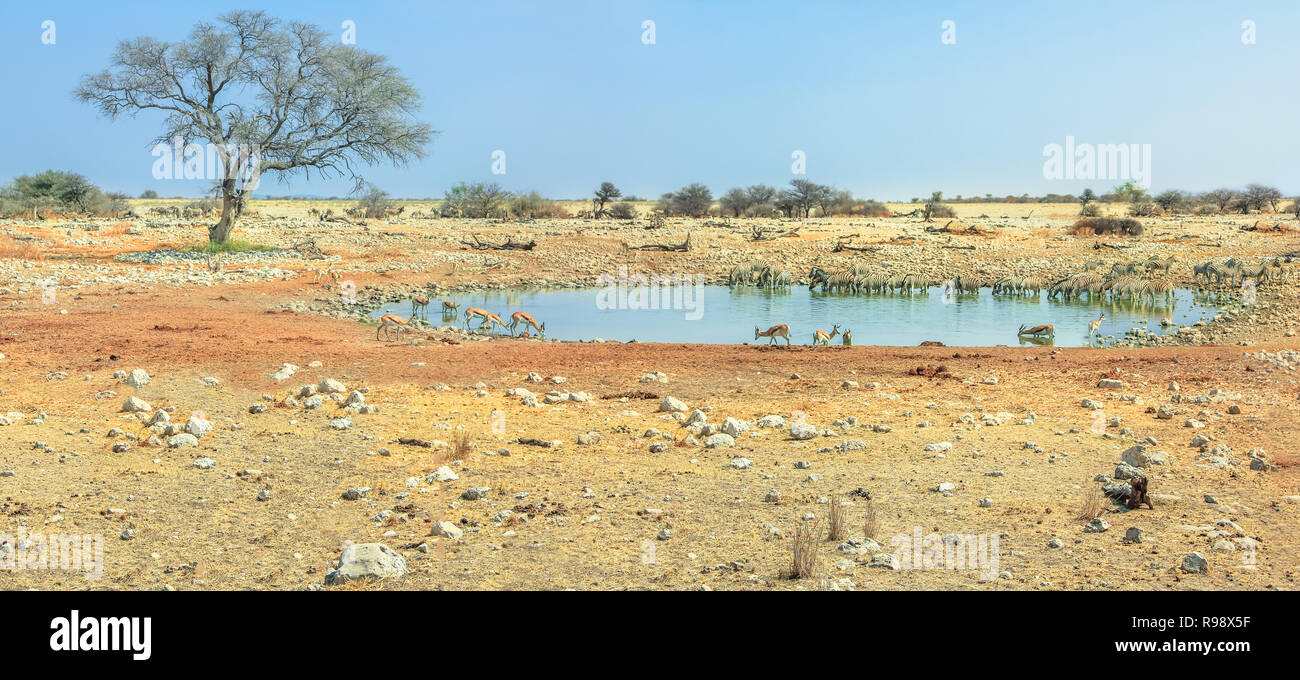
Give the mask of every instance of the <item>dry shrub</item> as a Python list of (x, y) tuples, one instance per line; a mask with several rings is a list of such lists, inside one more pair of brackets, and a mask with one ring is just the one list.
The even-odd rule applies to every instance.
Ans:
[(863, 531), (865, 537), (875, 540), (879, 530), (876, 510), (874, 500), (868, 498), (865, 503), (865, 510), (863, 522)]
[(1101, 515), (1106, 507), (1106, 500), (1104, 495), (1100, 488), (1094, 485), (1090, 485), (1081, 500), (1076, 518), (1081, 521), (1089, 521)]
[(847, 524), (843, 500), (839, 495), (831, 498), (827, 514), (828, 524), (827, 540), (832, 541), (844, 541), (847, 537)]
[(0, 235), (0, 259), (17, 259), (35, 261), (45, 261), (44, 251), (33, 241), (19, 241), (8, 235)]
[(456, 459), (463, 460), (471, 453), (473, 447), (472, 438), (468, 430), (460, 430), (457, 434), (453, 441), (451, 452)]
[(803, 522), (795, 530), (792, 545), (791, 563), (781, 574), (784, 579), (800, 579), (813, 578), (818, 570), (818, 562), (816, 552), (816, 525), (811, 523)]
[(125, 235), (131, 225), (126, 222), (116, 222), (109, 226), (104, 227), (100, 230), (100, 234), (107, 236), (112, 236), (116, 237)]

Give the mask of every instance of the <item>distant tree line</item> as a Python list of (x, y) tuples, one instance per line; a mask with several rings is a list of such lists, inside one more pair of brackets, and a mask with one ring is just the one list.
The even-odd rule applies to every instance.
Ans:
[(23, 216), (38, 219), (43, 213), (74, 214), (107, 217), (120, 216), (128, 210), (125, 195), (105, 192), (91, 183), (82, 175), (64, 171), (48, 170), (37, 174), (20, 176), (0, 188), (0, 216), (9, 217)]
[[(1293, 213), (1300, 220), (1300, 198), (1288, 199), (1275, 187), (1254, 183), (1239, 189), (1223, 188), (1197, 193), (1171, 189), (1152, 195), (1142, 186), (1127, 182), (1099, 195), (1091, 187), (1077, 195), (1063, 194), (970, 197), (959, 195), (945, 199), (942, 191), (933, 192), (929, 198), (911, 198), (917, 208), (910, 213), (929, 219), (954, 216), (950, 203), (1079, 203), (1081, 216), (1100, 216), (1102, 203), (1115, 205), (1138, 217), (1183, 214), (1248, 214), (1252, 212)], [(896, 214), (879, 201), (855, 198), (850, 191), (801, 179), (792, 179), (784, 189), (762, 184), (731, 188), (715, 200), (712, 190), (698, 182), (664, 194), (654, 203), (654, 212), (665, 216), (718, 217), (886, 217)], [(129, 211), (125, 195), (103, 191), (77, 173), (49, 170), (38, 174), (19, 176), (0, 188), (0, 217), (39, 216), (43, 213), (119, 216)], [(573, 217), (563, 205), (536, 192), (511, 192), (494, 183), (459, 183), (446, 191), (436, 213), (444, 217), (535, 219)], [(602, 182), (592, 193), (591, 210), (578, 215), (626, 220), (637, 218), (639, 197), (625, 194), (612, 182)], [(397, 205), (387, 192), (366, 183), (357, 194), (358, 206), (366, 216), (381, 216)], [(141, 199), (158, 199), (158, 192), (149, 189), (140, 194)]]

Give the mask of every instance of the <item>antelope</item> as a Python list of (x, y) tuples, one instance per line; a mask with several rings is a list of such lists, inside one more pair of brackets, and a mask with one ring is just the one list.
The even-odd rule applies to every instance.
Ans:
[(539, 337), (544, 335), (545, 331), (545, 323), (539, 325), (534, 317), (526, 312), (520, 311), (512, 314), (512, 321), (509, 326), (511, 333), (515, 334), (516, 327), (523, 322), (526, 333), (529, 326), (538, 331)]
[(1100, 315), (1099, 319), (1095, 320), (1089, 322), (1089, 329), (1090, 337), (1094, 336), (1101, 324), (1106, 318), (1103, 311)]
[(388, 334), (391, 338), (391, 331), (395, 328), (398, 334), (398, 340), (400, 341), (402, 333), (407, 328), (407, 324), (414, 318), (414, 315), (405, 320), (395, 315), (389, 314), (385, 314), (379, 318), (380, 325), (377, 330), (376, 338), (378, 341), (381, 332)]
[(427, 308), (429, 303), (429, 299), (425, 297), (412, 297), (412, 317), (415, 318), (419, 312), (423, 312), (425, 318), (427, 319)]
[(322, 267), (318, 267), (314, 268), (315, 277), (313, 281), (317, 284), (323, 284), (326, 280), (330, 280), (337, 285), (341, 275), (333, 271), (333, 263), (329, 263)]
[(459, 304), (453, 301), (444, 300), (441, 307), (443, 314), (454, 314), (457, 310)]
[(766, 331), (762, 331), (757, 325), (754, 330), (755, 334), (753, 338), (757, 339), (761, 337), (769, 337), (769, 345), (774, 344), (776, 339), (780, 337), (785, 339), (788, 345), (790, 344), (789, 333), (789, 327), (785, 324), (778, 324), (771, 327)]
[(485, 325), (490, 327), (493, 322), (504, 328), (509, 327), (501, 320), (499, 316), (480, 308), (468, 308), (465, 313), (464, 320), (464, 327), (468, 329), (468, 324), (471, 319), (477, 317), (482, 318), (483, 321), (479, 328)]
[(470, 307), (465, 311), (463, 323), (463, 327), (467, 329), (470, 320), (475, 317), (481, 317), (486, 322), (487, 318), (490, 313), (483, 309)]
[(813, 344), (818, 345), (828, 345), (830, 340), (838, 334), (839, 334), (839, 329), (838, 325), (833, 325), (833, 329), (831, 333), (827, 334), (826, 332), (819, 330), (814, 330)]
[(486, 325), (490, 334), (492, 324), (494, 323), (505, 329), (510, 328), (501, 319), (497, 314), (488, 313), (485, 318), (484, 323), (480, 327), (481, 330)]
[(1044, 324), (1028, 327), (1022, 324), (1017, 334), (1019, 336), (1040, 336), (1045, 335), (1048, 337), (1054, 337), (1055, 332), (1053, 324)]
[(842, 344), (846, 346), (852, 346), (852, 330), (845, 330), (842, 334)]

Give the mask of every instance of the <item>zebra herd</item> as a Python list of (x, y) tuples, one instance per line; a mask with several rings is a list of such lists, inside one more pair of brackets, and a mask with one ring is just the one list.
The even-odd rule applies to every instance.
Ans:
[(728, 286), (737, 286), (751, 285), (763, 288), (786, 287), (793, 284), (793, 274), (787, 270), (777, 270), (762, 261), (752, 261), (733, 268), (728, 277)]
[(1253, 279), (1257, 285), (1261, 285), (1273, 278), (1275, 269), (1280, 274), (1281, 266), (1280, 258), (1251, 263), (1232, 257), (1218, 257), (1193, 267), (1193, 278), (1199, 283), (1203, 277), (1206, 284), (1221, 285), (1225, 280), (1231, 285), (1242, 283), (1247, 279)]
[[(1150, 302), (1173, 297), (1175, 287), (1170, 275), (1176, 260), (1173, 256), (1161, 258), (1154, 255), (1146, 259), (1110, 264), (1100, 260), (1090, 260), (1084, 263), (1082, 271), (1057, 279), (1036, 275), (1010, 275), (994, 280), (967, 272), (940, 282), (915, 271), (891, 274), (878, 271), (866, 263), (857, 263), (845, 269), (828, 270), (813, 266), (807, 276), (808, 287), (830, 293), (853, 294), (905, 294), (924, 293), (932, 286), (942, 286), (945, 295), (978, 295), (982, 288), (989, 287), (993, 295), (1038, 296), (1045, 290), (1049, 299), (1127, 299)], [(1194, 278), (1209, 283), (1235, 283), (1251, 278), (1259, 285), (1269, 281), (1281, 267), (1279, 258), (1253, 263), (1233, 258), (1216, 258), (1193, 268)], [(762, 261), (752, 261), (735, 267), (729, 274), (728, 285), (773, 288), (793, 285), (793, 277), (790, 271), (777, 269)]]

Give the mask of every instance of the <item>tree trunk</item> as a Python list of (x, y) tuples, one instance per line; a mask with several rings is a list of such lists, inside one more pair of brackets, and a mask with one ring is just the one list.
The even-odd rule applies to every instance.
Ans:
[(220, 217), (217, 223), (209, 228), (209, 238), (211, 243), (224, 243), (228, 241), (241, 211), (240, 209), (241, 197), (236, 195), (234, 187), (234, 180), (227, 179), (222, 182), (222, 209)]

